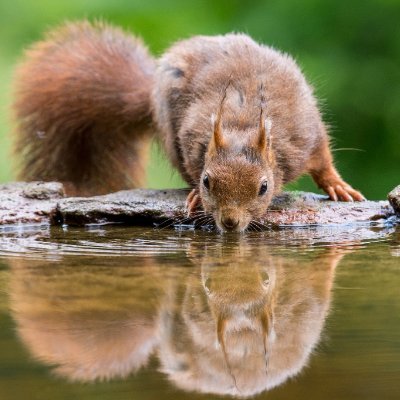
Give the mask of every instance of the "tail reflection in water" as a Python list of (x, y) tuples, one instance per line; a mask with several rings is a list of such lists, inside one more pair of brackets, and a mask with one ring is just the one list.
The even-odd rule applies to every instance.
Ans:
[(334, 271), (343, 254), (339, 249), (320, 249), (291, 258), (287, 253), (270, 252), (265, 245), (257, 245), (244, 239), (233, 243), (193, 244), (186, 241), (183, 252), (187, 267), (175, 266), (172, 258), (165, 264), (161, 258), (144, 255), (114, 258), (88, 257), (79, 259), (66, 255), (56, 264), (49, 261), (26, 260), (16, 258), (9, 261), (12, 268), (10, 287), (10, 301), (19, 336), (34, 357), (41, 362), (51, 366), (56, 374), (74, 381), (86, 382), (126, 377), (145, 367), (152, 356), (158, 358), (160, 370), (179, 388), (190, 391), (241, 396), (249, 396), (278, 386), (301, 371), (319, 340), (329, 308)]

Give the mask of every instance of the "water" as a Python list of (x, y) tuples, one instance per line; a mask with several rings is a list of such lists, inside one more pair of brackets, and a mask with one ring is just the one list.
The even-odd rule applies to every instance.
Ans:
[(0, 399), (105, 399), (221, 399), (218, 395), (275, 399), (399, 399), (400, 393), (400, 229), (390, 225), (371, 227), (359, 226), (295, 229), (225, 236), (204, 232), (92, 226), (86, 229), (27, 229), (0, 233)]

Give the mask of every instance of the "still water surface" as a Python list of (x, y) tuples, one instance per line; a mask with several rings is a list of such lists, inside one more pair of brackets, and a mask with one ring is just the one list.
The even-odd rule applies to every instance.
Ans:
[(400, 228), (391, 226), (369, 228), (356, 226), (343, 228), (307, 228), (222, 236), (208, 232), (181, 231), (118, 227), (93, 227), (85, 229), (51, 229), (0, 232), (0, 400), (51, 399), (219, 399), (223, 396), (247, 397), (255, 395), (257, 399), (400, 399)]

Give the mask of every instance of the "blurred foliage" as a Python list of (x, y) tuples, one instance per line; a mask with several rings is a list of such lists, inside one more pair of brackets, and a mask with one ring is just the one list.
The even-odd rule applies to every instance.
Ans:
[[(381, 198), (400, 181), (400, 63), (400, 0), (358, 0), (348, 1), (326, 0), (255, 0), (251, 1), (223, 0), (184, 1), (128, 0), (15, 0), (0, 2), (0, 143), (0, 182), (14, 178), (10, 149), (11, 127), (7, 117), (9, 108), (12, 70), (25, 47), (39, 39), (44, 31), (67, 19), (100, 18), (123, 27), (142, 36), (155, 54), (159, 54), (176, 40), (198, 34), (219, 34), (231, 31), (243, 31), (257, 40), (290, 53), (297, 59), (320, 99), (325, 119), (331, 127), (336, 162), (343, 176), (354, 186), (361, 189), (368, 198)], [(167, 167), (158, 150), (154, 150), (149, 173), (149, 187), (170, 187), (183, 185), (179, 176)], [(313, 183), (306, 177), (290, 187), (315, 190)]]

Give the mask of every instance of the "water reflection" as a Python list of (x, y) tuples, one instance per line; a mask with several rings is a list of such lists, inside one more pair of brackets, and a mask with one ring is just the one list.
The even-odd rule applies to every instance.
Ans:
[(183, 238), (179, 246), (168, 252), (179, 252), (179, 260), (173, 257), (167, 260), (150, 252), (127, 257), (77, 257), (62, 255), (57, 260), (43, 259), (10, 258), (11, 274), (9, 293), (12, 312), (19, 336), (34, 357), (41, 362), (52, 367), (54, 373), (69, 380), (86, 382), (126, 377), (145, 367), (153, 356), (158, 360), (159, 368), (176, 386), (184, 390), (243, 396), (249, 396), (275, 387), (301, 371), (319, 340), (329, 308), (334, 271), (344, 252), (335, 248), (322, 248), (300, 255), (292, 256), (270, 251), (263, 241), (244, 237), (240, 240), (227, 238), (207, 241), (196, 241)]
[[(243, 246), (231, 249), (215, 249), (201, 257), (201, 276), (193, 276), (179, 283), (178, 287), (163, 305), (161, 315), (163, 333), (160, 338), (158, 356), (163, 370), (176, 385), (187, 390), (196, 390), (201, 392), (247, 396), (253, 395), (281, 384), (288, 378), (297, 374), (302, 369), (319, 338), (329, 308), (330, 294), (335, 268), (343, 253), (333, 250), (323, 251), (319, 256), (301, 261), (271, 255), (265, 247), (254, 248)], [(182, 296), (173, 296), (178, 291)]]

